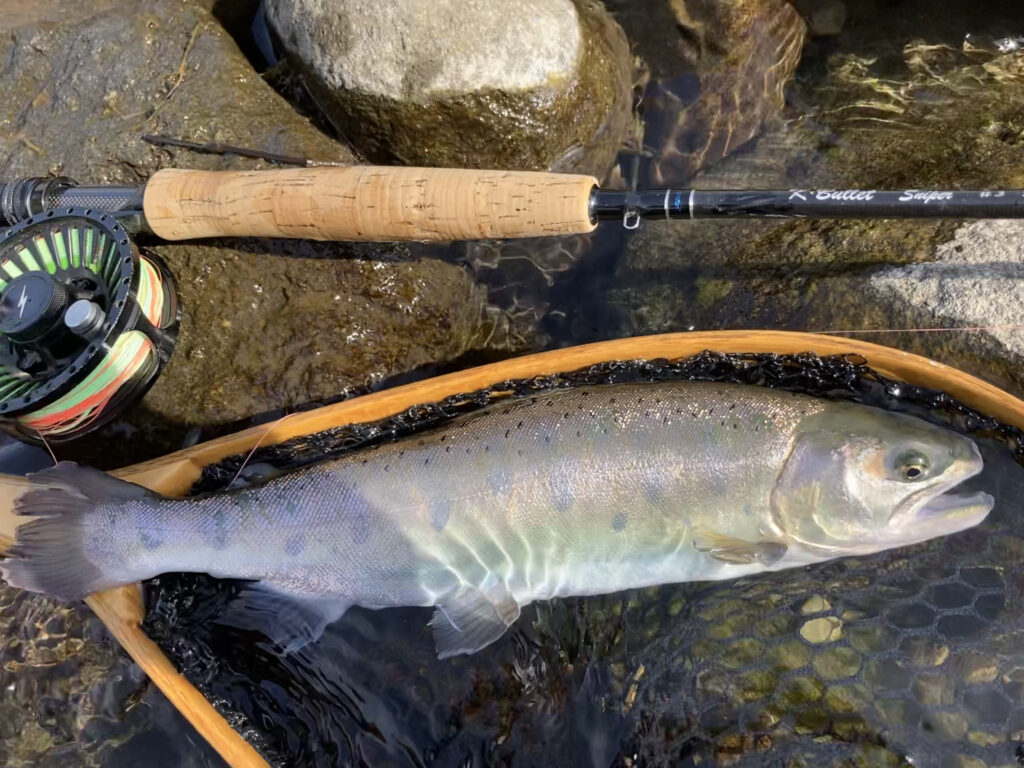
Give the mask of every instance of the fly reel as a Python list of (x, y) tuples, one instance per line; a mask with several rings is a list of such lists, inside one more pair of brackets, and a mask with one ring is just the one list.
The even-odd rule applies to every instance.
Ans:
[(61, 208), (28, 218), (0, 235), (0, 425), (24, 438), (60, 442), (77, 438), (107, 423), (149, 388), (168, 360), (176, 340), (180, 314), (172, 276), (156, 256), (140, 254), (115, 216), (76, 208)]

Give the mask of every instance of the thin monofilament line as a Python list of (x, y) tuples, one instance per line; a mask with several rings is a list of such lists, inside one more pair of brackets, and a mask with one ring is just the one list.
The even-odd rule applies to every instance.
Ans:
[(1016, 324), (1001, 325), (953, 327), (910, 328), (874, 329), (846, 329), (842, 330), (832, 329), (813, 331), (809, 332), (821, 334), (877, 334), (910, 333), (959, 332), (978, 332), (996, 330), (1024, 330), (1024, 325)]
[(256, 451), (262, 444), (265, 438), (270, 434), (273, 429), (285, 420), (293, 416), (297, 415), (298, 411), (285, 415), (270, 423), (262, 433), (257, 441), (248, 453), (232, 479), (223, 490), (229, 490), (237, 480), (249, 462)]

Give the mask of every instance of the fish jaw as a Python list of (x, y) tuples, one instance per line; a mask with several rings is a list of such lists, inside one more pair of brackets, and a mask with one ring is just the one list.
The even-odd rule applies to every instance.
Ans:
[(989, 494), (984, 492), (965, 493), (956, 491), (963, 483), (977, 476), (983, 471), (984, 465), (980, 451), (973, 441), (962, 443), (959, 471), (941, 483), (930, 487), (908, 497), (893, 515), (892, 525), (906, 531), (905, 544), (916, 543), (940, 536), (956, 533), (978, 525), (985, 519), (993, 507), (996, 500)]

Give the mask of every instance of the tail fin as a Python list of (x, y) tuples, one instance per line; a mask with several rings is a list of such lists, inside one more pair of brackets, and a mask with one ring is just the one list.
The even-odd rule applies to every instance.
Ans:
[(26, 590), (47, 593), (66, 600), (80, 599), (93, 592), (110, 586), (99, 566), (89, 559), (83, 528), (83, 517), (90, 514), (97, 505), (142, 498), (152, 495), (146, 489), (117, 479), (103, 472), (71, 462), (62, 462), (51, 468), (29, 475), (33, 487), (16, 501), (13, 512), (17, 515), (30, 516), (36, 518), (18, 527), (15, 546), (8, 551), (8, 557), (0, 567), (0, 573), (8, 583)]

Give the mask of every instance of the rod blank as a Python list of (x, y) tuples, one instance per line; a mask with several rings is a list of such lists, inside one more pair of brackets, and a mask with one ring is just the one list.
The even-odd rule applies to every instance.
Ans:
[(831, 189), (751, 190), (725, 190), (667, 189), (636, 192), (595, 190), (591, 200), (591, 214), (598, 219), (622, 219), (627, 227), (632, 227), (640, 219), (761, 218), (876, 218), (885, 219), (936, 218), (1007, 219), (1024, 218), (1024, 190), (986, 190), (964, 191), (942, 190), (835, 190)]

